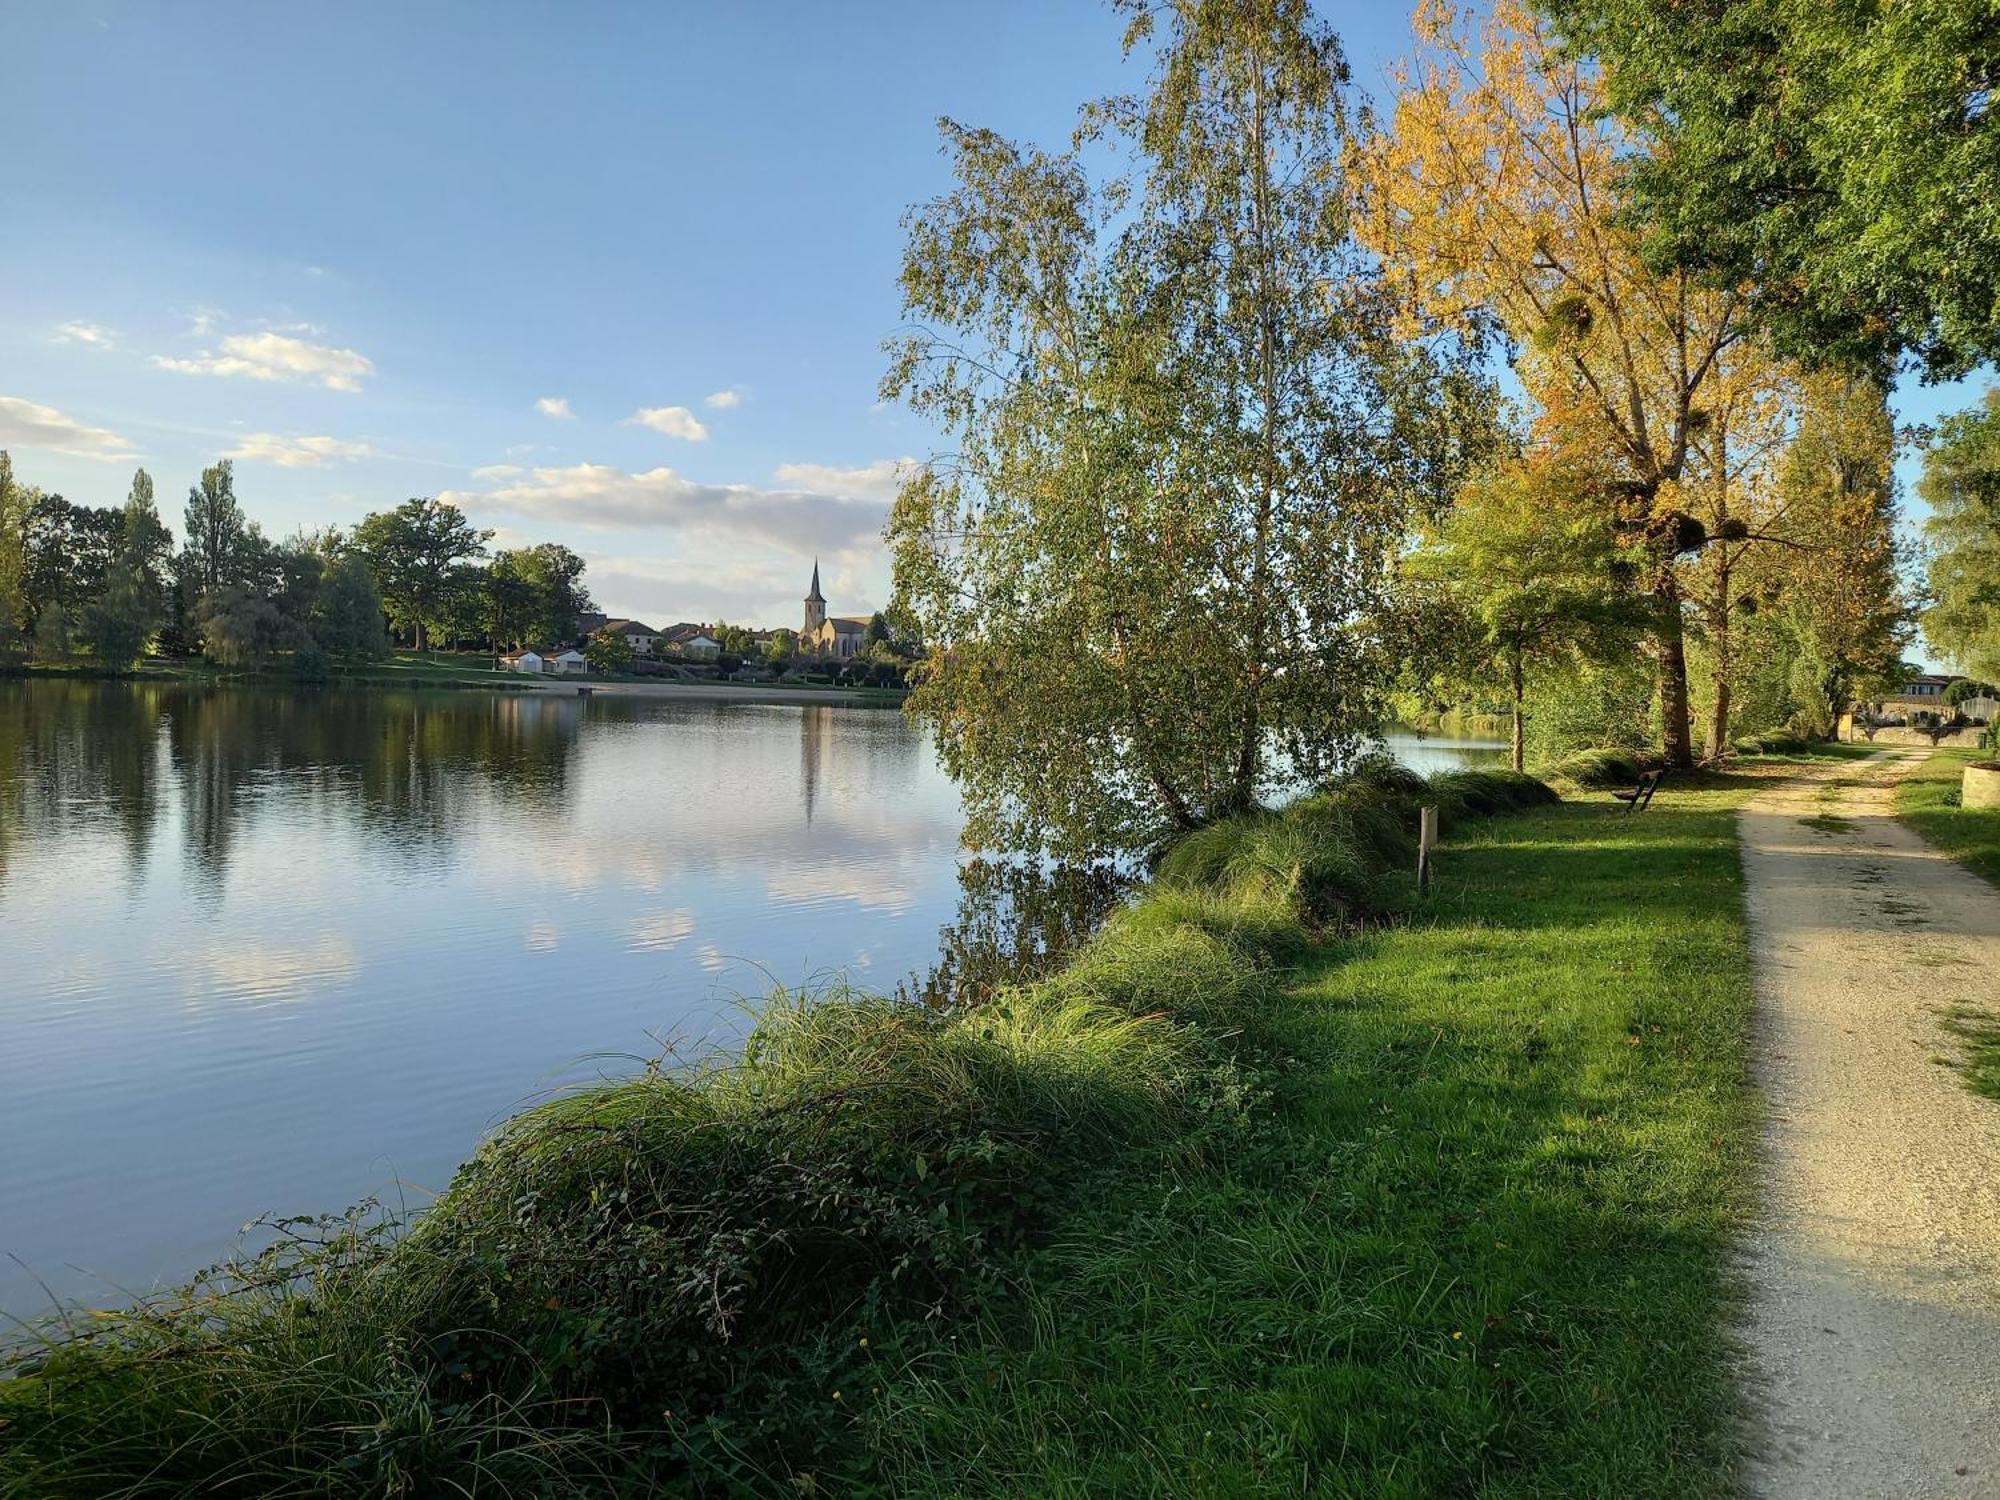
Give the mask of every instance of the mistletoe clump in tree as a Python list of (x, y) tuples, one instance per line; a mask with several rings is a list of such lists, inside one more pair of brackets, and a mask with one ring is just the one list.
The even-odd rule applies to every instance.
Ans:
[[(906, 481), (889, 522), (899, 600), (929, 643), (913, 705), (936, 723), (943, 759), (965, 792), (972, 842), (1077, 855), (1133, 847), (1259, 804), (1284, 777), (1328, 776), (1378, 724), (1397, 666), (1378, 621), (1390, 607), (1391, 562), (1418, 522), (1444, 506), (1493, 429), (1491, 386), (1454, 341), (1433, 347), (1400, 338), (1377, 270), (1353, 240), (1345, 59), (1303, 0), (1132, 0), (1127, 50), (1158, 47), (1147, 91), (1087, 108), (1072, 150), (1052, 154), (949, 122), (942, 126), (957, 185), (912, 213), (901, 286), (916, 330), (896, 342), (884, 388), (948, 430), (956, 449)], [(1118, 158), (1129, 174), (1097, 183), (1085, 163)]]

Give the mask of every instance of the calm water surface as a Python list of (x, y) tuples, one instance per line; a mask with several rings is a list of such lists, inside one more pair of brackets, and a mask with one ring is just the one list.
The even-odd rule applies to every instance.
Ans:
[[(237, 1226), (263, 1213), (330, 1211), (367, 1196), (423, 1203), (493, 1123), (553, 1088), (634, 1068), (639, 1058), (729, 1044), (746, 1023), (742, 997), (838, 975), (887, 990), (938, 960), (941, 929), (963, 932), (959, 801), (921, 733), (894, 711), (527, 695), (280, 692), (58, 681), (0, 683), (0, 1312), (35, 1313), (54, 1295), (101, 1303), (184, 1274), (229, 1249)], [(1392, 749), (1423, 771), (1490, 755), (1490, 747), (1394, 737)]]

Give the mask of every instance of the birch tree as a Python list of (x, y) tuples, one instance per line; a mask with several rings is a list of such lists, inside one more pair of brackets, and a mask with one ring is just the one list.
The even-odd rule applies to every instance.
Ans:
[[(1442, 508), (1491, 425), (1489, 385), (1466, 365), (1395, 337), (1391, 303), (1352, 237), (1345, 65), (1337, 40), (1299, 0), (1173, 0), (1129, 5), (1128, 50), (1157, 49), (1147, 90), (1087, 108), (1073, 149), (1051, 154), (948, 121), (943, 128), (956, 186), (910, 215), (902, 287), (914, 330), (895, 342), (884, 390), (938, 423), (955, 447), (908, 478), (889, 523), (899, 600), (931, 644), (912, 706), (935, 721), (945, 763), (964, 788), (974, 843), (1080, 854), (1130, 847), (1258, 804), (1285, 775), (1324, 777), (1376, 729), (1391, 675), (1365, 624), (1386, 605), (1390, 561), (1418, 519)], [(1096, 183), (1085, 167), (1109, 156), (1130, 173)]]

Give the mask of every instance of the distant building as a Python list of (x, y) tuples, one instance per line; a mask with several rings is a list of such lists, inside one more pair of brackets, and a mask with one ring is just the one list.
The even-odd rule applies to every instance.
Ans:
[(585, 612), (578, 615), (576, 622), (574, 634), (577, 639), (587, 638), (609, 622), (609, 617), (601, 612)]
[(603, 622), (588, 634), (596, 634), (598, 630), (608, 629), (622, 636), (637, 654), (650, 654), (662, 633), (641, 622), (629, 619), (611, 618)]
[(501, 669), (539, 676), (546, 669), (543, 655), (532, 650), (521, 649), (504, 653), (499, 658)]
[(720, 643), (711, 635), (705, 625), (684, 622), (669, 628), (662, 638), (687, 658), (712, 659), (720, 654)]
[(1944, 694), (1952, 683), (1959, 680), (1957, 676), (1925, 673), (1904, 680), (1896, 692), (1866, 706), (1869, 717), (1878, 720), (1899, 720), (1911, 724), (1924, 724), (1949, 718), (1952, 712), (1944, 705)]
[(585, 673), (589, 671), (588, 660), (582, 652), (574, 648), (568, 648), (546, 657), (547, 668), (551, 671), (558, 674)]
[(869, 620), (850, 617), (829, 617), (826, 612), (826, 600), (822, 594), (818, 566), (815, 560), (809, 592), (804, 601), (804, 622), (798, 637), (800, 649), (808, 653), (844, 659), (859, 655), (863, 648)]

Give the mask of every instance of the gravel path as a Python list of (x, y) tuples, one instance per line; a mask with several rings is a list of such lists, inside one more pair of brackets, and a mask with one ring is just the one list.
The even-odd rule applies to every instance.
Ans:
[(1756, 1375), (1760, 1431), (1747, 1475), (1752, 1493), (1777, 1500), (1844, 1500), (1848, 1497), (2000, 1496), (2000, 1104), (1974, 1095), (1941, 1059), (1956, 1055), (1939, 1015), (1955, 1005), (2000, 1010), (2000, 893), (1933, 850), (1891, 817), (1894, 780), (1927, 752), (1898, 750), (1802, 776), (1752, 800), (1740, 820), (1758, 1003), (1757, 1071), (1770, 1111), (1764, 1137), (1764, 1223), (1750, 1244), (1747, 1346)]

